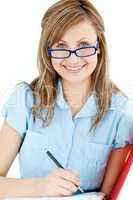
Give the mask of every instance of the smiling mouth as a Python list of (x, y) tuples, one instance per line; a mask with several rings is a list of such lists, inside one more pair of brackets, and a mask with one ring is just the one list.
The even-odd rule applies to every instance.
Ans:
[(82, 70), (86, 65), (86, 64), (80, 67), (72, 67), (74, 68), (63, 66), (67, 71), (74, 72), (78, 72)]

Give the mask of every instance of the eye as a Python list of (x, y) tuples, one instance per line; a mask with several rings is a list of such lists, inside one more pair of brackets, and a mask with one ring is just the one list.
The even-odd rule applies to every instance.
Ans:
[(81, 41), (80, 46), (86, 47), (90, 45), (88, 42), (82, 42)]
[(63, 43), (58, 43), (57, 46), (59, 48), (64, 48), (65, 46), (65, 44)]

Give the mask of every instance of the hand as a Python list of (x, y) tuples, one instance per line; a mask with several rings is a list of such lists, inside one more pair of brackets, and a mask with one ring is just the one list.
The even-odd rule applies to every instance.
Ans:
[(60, 197), (63, 196), (67, 196), (72, 195), (72, 193), (76, 192), (78, 188), (76, 187), (80, 186), (80, 180), (78, 171), (65, 169), (59, 168), (53, 171), (46, 177), (42, 179), (41, 177), (40, 181), (41, 179), (40, 186), (42, 196), (56, 196)]
[(102, 195), (102, 200), (108, 200), (108, 195), (102, 192), (101, 191)]

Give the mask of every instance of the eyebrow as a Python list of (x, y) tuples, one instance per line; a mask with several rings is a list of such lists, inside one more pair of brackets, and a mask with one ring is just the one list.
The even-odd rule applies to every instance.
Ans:
[[(89, 43), (89, 38), (84, 37), (77, 41), (77, 43), (78, 43), (83, 40), (88, 40)], [(68, 43), (64, 40), (59, 40), (59, 42), (62, 41), (66, 43)]]

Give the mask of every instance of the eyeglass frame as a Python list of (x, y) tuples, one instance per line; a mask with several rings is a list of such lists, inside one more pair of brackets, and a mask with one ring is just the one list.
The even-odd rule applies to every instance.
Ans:
[[(98, 50), (99, 46), (99, 44), (98, 39), (96, 45), (97, 46), (92, 45), (88, 45), (84, 47), (78, 48), (74, 50), (66, 49), (58, 49), (60, 48), (56, 49), (55, 47), (55, 49), (48, 47), (48, 55), (52, 58), (58, 59), (62, 59), (69, 58), (73, 52), (77, 57), (89, 57), (95, 55), (97, 50)], [(77, 51), (81, 49), (85, 49), (86, 48), (94, 48), (95, 49), (94, 53), (88, 56), (78, 56), (76, 52)], [(69, 52), (69, 56), (65, 57), (61, 57), (59, 58), (60, 57), (56, 58), (58, 57), (53, 57), (51, 53), (53, 51), (60, 51), (60, 50)]]

